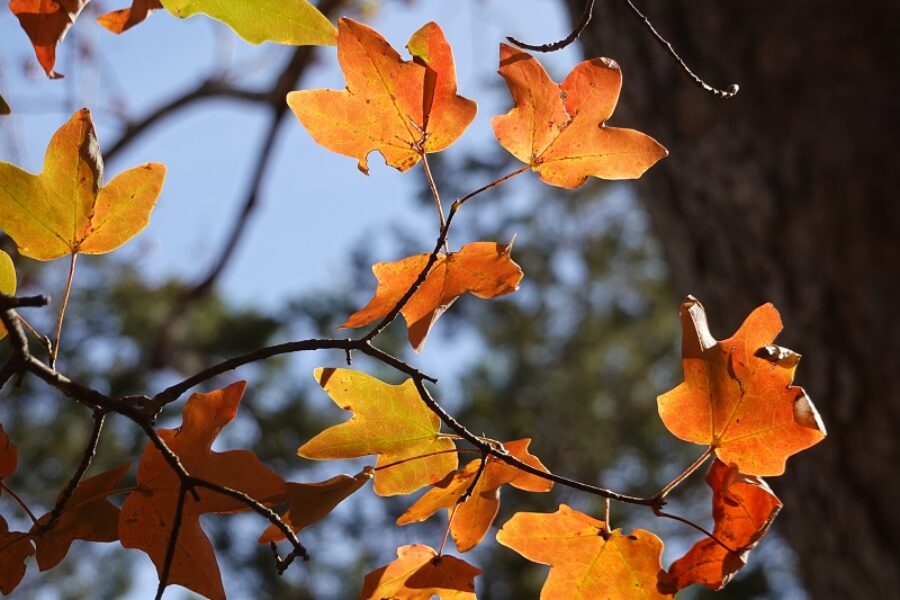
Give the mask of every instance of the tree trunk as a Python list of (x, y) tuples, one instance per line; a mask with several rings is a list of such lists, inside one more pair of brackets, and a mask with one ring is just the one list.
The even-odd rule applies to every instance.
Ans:
[[(696, 72), (720, 88), (739, 81), (742, 90), (734, 99), (718, 100), (693, 85), (619, 1), (597, 4), (591, 25), (581, 38), (587, 55), (615, 57), (624, 71), (624, 90), (612, 123), (645, 130), (670, 149), (670, 156), (642, 178), (637, 187), (664, 247), (678, 294), (694, 293), (706, 305), (716, 337), (728, 337), (752, 308), (769, 299), (780, 309), (787, 328), (778, 342), (804, 354), (796, 382), (805, 387), (819, 408), (830, 435), (822, 444), (790, 460), (786, 476), (773, 481), (785, 503), (779, 525), (798, 555), (804, 583), (813, 598), (896, 598), (900, 592), (900, 455), (900, 328), (895, 313), (900, 302), (900, 172), (898, 75), (900, 71), (900, 3), (884, 1), (671, 0), (646, 6), (647, 14)], [(585, 0), (566, 0), (576, 19)]]

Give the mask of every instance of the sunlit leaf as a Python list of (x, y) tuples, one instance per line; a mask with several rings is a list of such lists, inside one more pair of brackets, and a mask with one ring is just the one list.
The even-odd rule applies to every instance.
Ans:
[(0, 163), (0, 226), (16, 243), (21, 254), (40, 260), (49, 260), (73, 253), (101, 254), (109, 252), (125, 243), (145, 227), (163, 184), (166, 168), (160, 163), (147, 163), (121, 173), (103, 187), (103, 162), (89, 111), (82, 108), (54, 134), (47, 149), (42, 174), (33, 175), (10, 163)]
[(151, 13), (163, 7), (160, 0), (133, 0), (131, 7), (116, 10), (102, 15), (97, 19), (98, 23), (113, 33), (119, 34), (131, 28), (147, 19)]
[(667, 150), (652, 138), (638, 131), (606, 126), (605, 122), (614, 112), (622, 82), (620, 67), (611, 59), (599, 58), (582, 62), (572, 70), (561, 85), (554, 83), (539, 62), (527, 53), (501, 43), (499, 72), (505, 79), (515, 103), (514, 108), (504, 115), (494, 117), (492, 123), (495, 134), (502, 146), (538, 173), (545, 183), (566, 188), (577, 188), (591, 176), (606, 179), (631, 179), (640, 177), (648, 168), (667, 155)]
[(453, 556), (438, 556), (434, 550), (427, 546), (417, 544), (402, 547), (397, 550), (397, 560), (369, 574), (365, 578), (360, 600), (431, 600), (436, 596), (442, 600), (476, 600), (474, 578), (481, 574), (480, 570)]
[(9, 5), (11, 12), (15, 14), (32, 43), (38, 60), (48, 77), (58, 78), (63, 76), (54, 71), (57, 45), (63, 40), (65, 35), (89, 0), (10, 0)]
[(825, 428), (812, 402), (802, 388), (791, 385), (798, 360), (781, 360), (757, 353), (771, 344), (782, 328), (780, 316), (771, 304), (762, 305), (751, 313), (733, 336), (717, 342), (709, 331), (704, 307), (695, 298), (689, 297), (681, 306), (684, 382), (672, 390), (658, 397), (659, 414), (668, 430), (683, 440), (714, 447), (717, 457), (727, 464), (735, 464), (742, 474), (770, 476), (783, 474), (787, 457), (820, 442), (825, 436)]
[[(10, 256), (5, 252), (0, 249), (0, 293), (8, 295), (14, 295), (17, 288), (17, 279), (14, 265)], [(6, 326), (0, 321), (0, 339), (4, 338), (7, 334)], [(0, 428), (1, 433), (3, 428)], [(3, 469), (0, 469), (1, 474)]]
[(411, 378), (399, 385), (391, 385), (360, 372), (346, 369), (318, 368), (314, 373), (316, 380), (339, 407), (353, 413), (350, 420), (321, 432), (298, 449), (297, 453), (302, 457), (321, 460), (352, 458), (377, 454), (376, 468), (391, 466), (377, 471), (374, 480), (374, 491), (380, 495), (406, 494), (440, 480), (457, 467), (458, 461), (453, 442), (440, 434), (440, 420), (422, 401)]

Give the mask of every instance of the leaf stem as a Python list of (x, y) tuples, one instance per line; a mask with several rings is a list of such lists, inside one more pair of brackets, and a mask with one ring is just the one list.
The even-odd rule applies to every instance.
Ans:
[(660, 517), (671, 519), (689, 526), (702, 533), (728, 551), (728, 552), (737, 554), (739, 552), (726, 544), (710, 531), (689, 519), (670, 513), (668, 513), (660, 509), (655, 509), (654, 514)]
[(453, 203), (452, 212), (457, 210), (470, 199), (509, 180), (510, 179), (530, 169), (532, 165), (526, 164), (521, 167), (477, 189), (458, 199)]
[[(430, 167), (427, 157), (427, 153), (423, 150), (421, 154), (422, 163), (428, 184), (431, 191), (439, 218), (440, 230), (443, 231), (446, 223), (439, 192)], [(446, 234), (443, 245), (445, 253), (450, 254), (449, 245)]]
[(407, 458), (383, 465), (374, 467), (373, 470), (377, 472), (378, 471), (385, 470), (406, 463), (435, 456), (453, 453), (480, 453), (481, 450), (474, 448), (456, 448), (433, 452), (422, 455)]
[(31, 520), (33, 524), (37, 524), (37, 519), (34, 514), (23, 500), (9, 487), (4, 483), (0, 480), (0, 487), (8, 493), (16, 502), (23, 510), (28, 516)]
[(72, 287), (77, 257), (77, 252), (73, 251), (70, 255), (69, 266), (67, 280), (60, 309), (57, 320), (55, 339), (52, 349), (49, 366), (54, 369), (59, 350), (62, 327), (66, 310)]
[(674, 489), (682, 483), (704, 464), (714, 451), (714, 447), (710, 446), (705, 450), (703, 454), (699, 457), (680, 474), (662, 488), (654, 497), (661, 501)]
[(456, 503), (451, 510), (448, 520), (447, 526), (444, 533), (439, 547), (437, 553), (438, 557), (442, 556), (444, 548), (448, 539), (450, 532), (453, 519), (456, 513), (460, 503)]

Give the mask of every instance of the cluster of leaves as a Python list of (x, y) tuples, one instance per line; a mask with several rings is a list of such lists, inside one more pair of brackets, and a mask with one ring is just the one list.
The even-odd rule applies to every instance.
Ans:
[[(813, 405), (802, 389), (791, 385), (799, 355), (773, 344), (782, 323), (770, 303), (755, 310), (733, 336), (719, 342), (710, 334), (702, 304), (690, 297), (682, 305), (684, 383), (658, 398), (660, 417), (675, 437), (707, 447), (700, 457), (658, 493), (646, 498), (629, 496), (556, 475), (529, 450), (530, 438), (502, 442), (474, 434), (435, 401), (427, 385), (435, 379), (373, 346), (373, 340), (402, 313), (412, 348), (420, 350), (437, 318), (465, 293), (488, 299), (515, 292), (524, 273), (512, 259), (512, 243), (475, 240), (452, 252), (447, 241), (452, 219), (469, 200), (530, 169), (549, 185), (575, 189), (591, 178), (635, 179), (668, 153), (656, 140), (636, 130), (608, 127), (623, 79), (617, 63), (604, 57), (579, 63), (560, 85), (552, 81), (536, 58), (509, 45), (500, 45), (500, 70), (515, 106), (492, 122), (498, 142), (525, 165), (455, 200), (446, 216), (426, 156), (451, 146), (474, 120), (476, 104), (458, 94), (451, 49), (440, 28), (431, 22), (412, 35), (407, 47), (413, 59), (405, 60), (375, 30), (346, 18), (335, 29), (305, 0), (279, 4), (266, 0), (228, 5), (200, 0), (135, 1), (132, 7), (100, 18), (105, 27), (122, 32), (162, 6), (180, 17), (202, 12), (223, 20), (249, 41), (272, 39), (286, 43), (336, 44), (347, 89), (293, 91), (286, 100), (302, 125), (325, 148), (356, 159), (362, 172), (373, 149), (400, 172), (422, 163), (442, 223), (433, 251), (373, 266), (378, 285), (371, 302), (348, 317), (342, 327), (375, 326), (357, 339), (295, 341), (226, 360), (150, 397), (112, 398), (71, 380), (54, 368), (76, 255), (106, 253), (125, 243), (145, 226), (164, 182), (165, 167), (151, 163), (126, 171), (103, 186), (103, 164), (89, 111), (82, 109), (52, 137), (40, 176), (0, 163), (0, 228), (16, 242), (19, 254), (42, 261), (70, 256), (69, 279), (53, 340), (46, 363), (32, 354), (17, 307), (46, 304), (44, 298), (15, 298), (15, 271), (7, 254), (0, 255), (3, 332), (9, 331), (13, 357), (3, 369), (3, 385), (16, 373), (31, 373), (93, 411), (95, 429), (79, 467), (51, 511), (39, 518), (2, 480), (15, 471), (19, 455), (0, 429), (0, 485), (34, 521), (30, 531), (11, 532), (0, 516), (0, 592), (10, 593), (24, 576), (27, 558), (35, 553), (41, 571), (60, 563), (74, 540), (120, 543), (146, 552), (160, 573), (159, 597), (172, 582), (214, 599), (226, 597), (214, 551), (200, 524), (200, 514), (254, 511), (269, 521), (258, 542), (270, 545), (279, 573), (307, 552), (296, 536), (372, 480), (376, 495), (405, 495), (429, 487), (397, 520), (399, 526), (427, 519), (442, 508), (448, 511), (446, 532), (437, 549), (419, 544), (399, 547), (397, 560), (368, 574), (361, 598), (475, 598), (476, 567), (443, 552), (451, 535), (459, 552), (469, 552), (485, 538), (499, 512), (502, 486), (539, 494), (557, 483), (610, 500), (645, 506), (656, 515), (699, 526), (663, 510), (667, 496), (713, 456), (706, 480), (713, 492), (713, 530), (665, 571), (661, 565), (662, 541), (649, 531), (612, 529), (608, 513), (602, 521), (562, 504), (556, 513), (516, 513), (498, 530), (497, 540), (529, 560), (551, 566), (541, 597), (668, 597), (695, 582), (717, 590), (729, 581), (771, 524), (782, 505), (760, 477), (782, 475), (788, 457), (820, 441), (826, 434)], [(179, 429), (154, 429), (157, 414), (189, 389), (233, 368), (283, 352), (341, 348), (351, 364), (353, 351), (369, 355), (409, 377), (395, 386), (351, 368), (317, 368), (314, 379), (339, 407), (352, 413), (350, 420), (324, 430), (296, 449), (306, 459), (333, 460), (375, 456), (375, 462), (355, 475), (340, 475), (321, 482), (287, 482), (247, 450), (212, 452), (214, 439), (235, 416), (247, 384), (243, 381), (187, 399)], [(15, 0), (11, 3), (48, 75), (53, 77), (54, 48), (87, 2), (50, 3)], [(138, 424), (148, 439), (131, 486), (120, 483), (131, 470), (128, 463), (85, 479), (107, 414), (118, 413)], [(255, 15), (267, 13), (291, 31), (270, 30)], [(285, 558), (278, 556), (277, 543), (287, 539), (292, 548)], [(478, 457), (459, 469), (459, 455), (468, 452)], [(127, 493), (120, 508), (109, 499)]]

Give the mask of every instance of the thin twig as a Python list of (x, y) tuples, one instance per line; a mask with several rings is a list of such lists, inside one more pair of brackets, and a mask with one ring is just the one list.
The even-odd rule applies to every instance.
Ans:
[(474, 492), (474, 490), (483, 474), (490, 455), (482, 451), (480, 459), (479, 467), (475, 474), (475, 475), (463, 495), (460, 496), (457, 500), (457, 504), (465, 503), (471, 497)]
[(436, 553), (439, 558), (442, 554), (450, 533), (453, 520), (460, 504), (461, 503), (457, 502), (453, 506), (450, 511), (447, 525), (442, 537), (437, 553)]
[(383, 465), (373, 467), (374, 472), (380, 471), (413, 461), (440, 455), (454, 453), (481, 453), (480, 450), (473, 448), (453, 448), (455, 449), (437, 451), (413, 457), (403, 459)]
[(585, 5), (584, 9), (580, 18), (573, 31), (563, 39), (556, 42), (539, 45), (534, 45), (522, 42), (513, 37), (509, 36), (505, 39), (511, 43), (523, 49), (544, 53), (557, 51), (566, 47), (573, 43), (581, 34), (590, 22), (594, 5), (594, 0), (588, 0)]
[(658, 32), (650, 21), (635, 5), (631, 0), (623, 0), (635, 17), (641, 22), (654, 38), (668, 53), (695, 84), (705, 91), (719, 98), (727, 99), (735, 96), (740, 90), (738, 83), (732, 83), (727, 90), (720, 89), (713, 87), (696, 75), (676, 51), (671, 43), (667, 40)]
[(62, 327), (66, 310), (72, 287), (77, 257), (77, 252), (71, 251), (66, 284), (61, 305), (57, 320), (55, 337), (49, 362), (50, 369), (54, 368), (59, 351)]
[(59, 496), (55, 505), (51, 512), (48, 520), (37, 528), (36, 535), (42, 535), (54, 527), (76, 488), (90, 465), (95, 455), (105, 420), (106, 413), (102, 411), (95, 411), (93, 419), (93, 428), (88, 442), (76, 471), (70, 479), (66, 487)]

